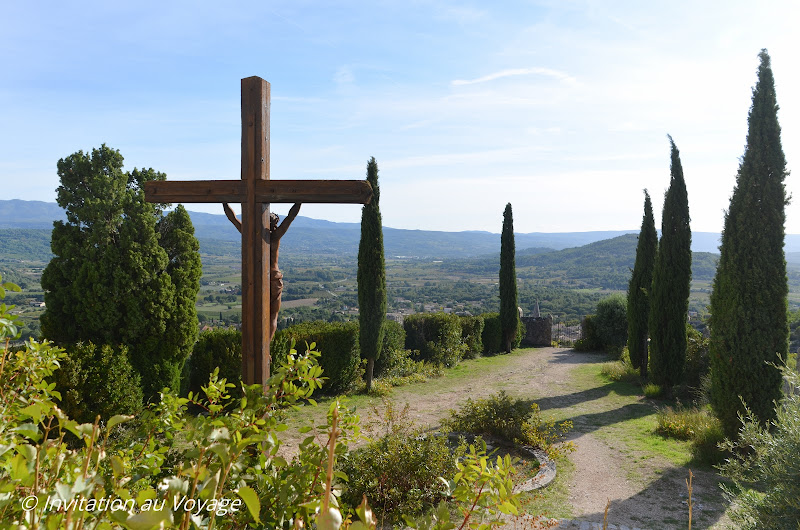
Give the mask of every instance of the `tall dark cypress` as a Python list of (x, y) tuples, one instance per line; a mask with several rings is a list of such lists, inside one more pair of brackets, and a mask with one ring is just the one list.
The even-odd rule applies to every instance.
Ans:
[(505, 207), (503, 225), (501, 236), (500, 269), (499, 275), (501, 335), (503, 341), (502, 345), (506, 352), (510, 354), (518, 332), (519, 320), (517, 289), (515, 266), (515, 243), (513, 225), (512, 207), (509, 202)]
[(380, 192), (378, 182), (378, 164), (373, 156), (367, 164), (367, 179), (372, 187), (373, 193), (371, 201), (362, 207), (361, 237), (359, 247), (357, 280), (358, 286), (359, 318), (360, 331), (359, 336), (361, 356), (367, 360), (365, 379), (367, 391), (371, 389), (375, 361), (380, 354), (384, 333), (384, 326), (387, 304), (386, 282), (382, 222), (379, 206)]
[(787, 174), (777, 115), (778, 108), (769, 54), (763, 49), (759, 56), (761, 61), (748, 119), (747, 143), (738, 171), (736, 183), (725, 219), (720, 259), (711, 294), (711, 345), (712, 403), (729, 437), (737, 437), (740, 424), (737, 414), (743, 410), (740, 396), (762, 423), (775, 417), (774, 401), (780, 398), (781, 373), (768, 362), (776, 363), (787, 356), (787, 304), (788, 290), (784, 248), (786, 195), (784, 180)]
[(648, 355), (648, 329), (649, 307), (649, 292), (651, 288), (658, 242), (658, 237), (655, 225), (651, 200), (648, 191), (644, 189), (645, 197), (643, 218), (637, 246), (635, 262), (628, 290), (627, 301), (628, 329), (628, 345), (631, 363), (634, 368), (639, 368), (642, 378), (647, 377)]
[(692, 255), (691, 250), (691, 234), (687, 192), (679, 152), (673, 140), (669, 137), (671, 149), (670, 185), (666, 193), (662, 215), (662, 235), (657, 252), (650, 295), (649, 323), (651, 380), (660, 385), (670, 387), (678, 383), (682, 375), (686, 357), (688, 301), (690, 292)]

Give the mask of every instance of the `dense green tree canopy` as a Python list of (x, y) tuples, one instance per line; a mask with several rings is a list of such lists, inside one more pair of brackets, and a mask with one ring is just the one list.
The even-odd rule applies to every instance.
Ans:
[(673, 140), (669, 137), (671, 149), (670, 185), (666, 193), (662, 215), (662, 235), (657, 252), (650, 295), (649, 321), (651, 378), (659, 385), (672, 386), (679, 382), (683, 372), (687, 343), (686, 327), (691, 280), (691, 267), (692, 263), (690, 222), (687, 191), (678, 150)]
[(648, 344), (649, 292), (651, 288), (657, 248), (658, 244), (658, 237), (655, 226), (651, 200), (647, 190), (644, 190), (645, 196), (643, 219), (637, 245), (635, 262), (627, 294), (628, 346), (631, 363), (634, 368), (640, 368), (642, 376), (646, 376), (648, 361)]
[(358, 287), (359, 319), (360, 332), (359, 336), (361, 356), (367, 359), (367, 368), (365, 376), (368, 391), (371, 387), (374, 366), (374, 362), (379, 356), (383, 339), (387, 301), (386, 278), (381, 214), (379, 206), (380, 192), (378, 182), (378, 166), (374, 156), (367, 164), (367, 179), (372, 187), (373, 195), (370, 203), (362, 206), (361, 237), (359, 246), (357, 279)]
[(506, 352), (510, 353), (518, 332), (519, 321), (517, 287), (515, 267), (515, 246), (512, 207), (509, 202), (505, 208), (503, 216), (503, 226), (501, 236), (500, 269), (499, 276), (501, 333), (503, 338), (503, 346)]
[(54, 257), (43, 272), (42, 281), (47, 307), (41, 318), (43, 336), (65, 346), (88, 340), (98, 345), (127, 346), (133, 366), (140, 372), (145, 398), (151, 398), (166, 385), (177, 390), (181, 368), (197, 336), (197, 319), (194, 307), (201, 272), (198, 247), (188, 215), (182, 206), (162, 219), (162, 206), (144, 202), (144, 183), (151, 180), (164, 180), (166, 176), (151, 169), (123, 172), (123, 158), (118, 151), (104, 145), (90, 154), (79, 151), (58, 162), (58, 174), (61, 180), (56, 201), (66, 210), (67, 220), (54, 223), (51, 244)]
[(778, 108), (769, 54), (763, 49), (748, 119), (747, 141), (724, 226), (719, 264), (711, 296), (711, 350), (712, 402), (729, 436), (736, 437), (740, 424), (737, 414), (743, 411), (740, 396), (763, 424), (775, 417), (774, 401), (780, 397), (780, 370), (766, 363), (777, 363), (779, 358), (786, 360), (788, 331), (787, 316), (788, 287), (784, 249), (786, 193), (784, 183), (787, 174), (777, 115)]

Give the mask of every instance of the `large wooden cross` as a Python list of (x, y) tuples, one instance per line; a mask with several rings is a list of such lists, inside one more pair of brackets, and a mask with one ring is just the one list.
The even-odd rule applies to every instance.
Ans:
[(269, 257), (269, 203), (338, 203), (367, 204), (373, 193), (367, 181), (299, 180), (270, 180), (269, 156), (270, 152), (269, 131), (270, 83), (258, 77), (249, 77), (241, 80), (241, 115), (242, 125), (241, 148), (241, 180), (179, 181), (146, 182), (145, 197), (148, 202), (163, 203), (241, 203), (242, 269), (242, 380), (247, 384), (266, 384), (270, 374), (269, 331), (270, 298)]

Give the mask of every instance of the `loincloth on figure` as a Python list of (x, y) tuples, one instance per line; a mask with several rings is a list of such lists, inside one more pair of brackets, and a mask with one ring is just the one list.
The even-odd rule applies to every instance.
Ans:
[(280, 302), (283, 288), (283, 273), (279, 270), (272, 270), (270, 273), (270, 313), (276, 313), (280, 306)]

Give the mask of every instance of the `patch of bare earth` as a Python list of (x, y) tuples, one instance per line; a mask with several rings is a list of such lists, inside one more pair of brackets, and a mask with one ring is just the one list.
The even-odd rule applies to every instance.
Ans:
[[(486, 397), (502, 390), (513, 396), (536, 401), (543, 411), (569, 409), (562, 417), (573, 419), (574, 428), (569, 437), (577, 448), (569, 457), (576, 467), (569, 481), (569, 501), (574, 519), (560, 523), (560, 529), (593, 528), (586, 523), (602, 523), (606, 503), (610, 502), (608, 513), (609, 528), (673, 529), (687, 527), (688, 516), (686, 479), (690, 469), (673, 465), (666, 458), (636, 450), (623, 440), (597, 432), (604, 427), (628, 419), (632, 409), (649, 413), (652, 406), (643, 398), (631, 395), (624, 406), (610, 400), (599, 384), (587, 386), (572, 380), (571, 372), (580, 365), (603, 362), (606, 358), (597, 354), (587, 354), (560, 348), (527, 349), (484, 365), (470, 378), (446, 376), (428, 382), (394, 389), (390, 399), (400, 407), (407, 403), (409, 417), (424, 428), (436, 428), (441, 420), (468, 398)], [(693, 470), (694, 505), (693, 528), (721, 528), (725, 507), (718, 486), (719, 477), (714, 472)], [(282, 433), (284, 456), (291, 456), (304, 435), (291, 434), (295, 429)], [(509, 521), (508, 528), (530, 527), (526, 520)], [(324, 407), (320, 408), (317, 419), (323, 420)], [(368, 415), (361, 411), (362, 418)]]

